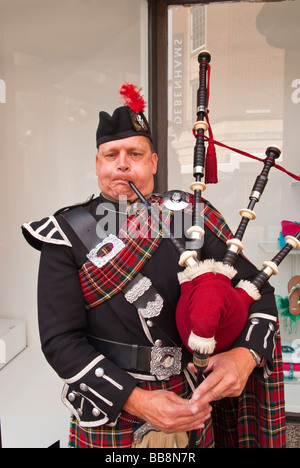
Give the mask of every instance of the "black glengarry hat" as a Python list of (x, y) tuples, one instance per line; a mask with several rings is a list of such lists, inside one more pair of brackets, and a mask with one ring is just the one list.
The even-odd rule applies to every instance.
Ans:
[(139, 135), (148, 137), (152, 142), (152, 138), (149, 125), (146, 118), (143, 113), (145, 106), (145, 102), (142, 95), (140, 94), (141, 90), (136, 91), (136, 86), (126, 83), (120, 89), (120, 93), (124, 100), (126, 105), (116, 108), (111, 117), (107, 112), (103, 111), (99, 112), (99, 123), (96, 135), (96, 144), (98, 149), (100, 144), (111, 141)]

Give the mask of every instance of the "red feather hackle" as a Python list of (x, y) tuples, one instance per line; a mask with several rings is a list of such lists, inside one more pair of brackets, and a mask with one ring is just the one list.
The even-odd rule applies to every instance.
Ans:
[(119, 91), (124, 100), (124, 104), (130, 107), (133, 111), (137, 113), (142, 112), (144, 111), (146, 104), (143, 95), (141, 94), (142, 88), (140, 88), (139, 90), (135, 89), (138, 87), (134, 85), (129, 83), (125, 83), (121, 86), (120, 91)]

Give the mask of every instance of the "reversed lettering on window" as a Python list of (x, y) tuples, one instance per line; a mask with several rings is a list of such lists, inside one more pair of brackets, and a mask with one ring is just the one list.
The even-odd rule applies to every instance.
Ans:
[(175, 34), (173, 37), (173, 55), (172, 59), (173, 67), (172, 73), (173, 73), (172, 107), (173, 116), (172, 120), (174, 125), (181, 125), (183, 120), (183, 90), (184, 70), (183, 47), (183, 34)]
[(0, 79), (0, 103), (6, 103), (6, 85), (4, 80)]
[(298, 104), (300, 101), (300, 79), (294, 79), (292, 83), (292, 88), (296, 88), (295, 89), (292, 93), (292, 102), (296, 104)]

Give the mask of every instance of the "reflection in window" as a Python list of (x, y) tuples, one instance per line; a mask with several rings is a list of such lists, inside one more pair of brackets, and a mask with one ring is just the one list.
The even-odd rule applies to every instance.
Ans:
[(192, 8), (191, 15), (191, 21), (192, 25), (191, 38), (192, 51), (195, 51), (205, 46), (205, 6), (198, 6)]
[[(204, 49), (209, 50), (211, 58), (209, 117), (215, 140), (263, 158), (269, 145), (278, 145), (283, 151), (278, 163), (299, 176), (300, 118), (300, 64), (299, 60), (300, 42), (298, 23), (300, 12), (300, 2), (288, 1), (280, 2), (217, 2), (199, 6), (169, 6), (169, 71), (168, 184), (169, 189), (179, 188), (188, 191), (193, 180), (193, 154), (195, 142), (192, 131), (197, 115), (196, 91), (199, 85), (199, 72), (198, 53)], [(245, 252), (260, 268), (264, 254), (256, 247), (259, 240), (276, 245), (282, 219), (299, 219), (300, 184), (274, 168), (269, 176), (269, 182), (257, 210), (257, 219), (249, 225), (245, 242)], [(216, 146), (219, 184), (208, 186), (203, 195), (221, 210), (234, 231), (240, 220), (238, 212), (247, 202), (255, 179), (261, 170), (261, 163), (240, 155), (229, 149)], [(286, 284), (273, 276), (272, 283), (285, 293)]]

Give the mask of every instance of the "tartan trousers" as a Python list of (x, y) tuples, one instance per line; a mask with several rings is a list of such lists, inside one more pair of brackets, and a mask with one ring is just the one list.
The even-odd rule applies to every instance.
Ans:
[[(272, 375), (265, 379), (253, 373), (249, 378), (246, 386), (240, 397), (226, 398), (212, 403), (213, 408), (212, 417), (208, 420), (204, 429), (198, 431), (197, 448), (285, 448), (285, 410), (283, 377), (280, 339), (277, 335), (274, 359), (274, 366)], [(114, 427), (106, 425), (91, 428), (80, 427), (75, 418), (71, 417), (69, 448), (130, 448), (133, 440), (133, 430), (136, 418), (123, 411)], [(178, 376), (174, 376), (167, 381), (156, 382), (144, 381), (138, 385), (142, 388), (148, 390), (162, 389), (172, 391), (186, 399), (190, 394), (191, 389), (183, 373)]]

